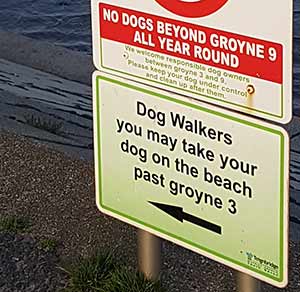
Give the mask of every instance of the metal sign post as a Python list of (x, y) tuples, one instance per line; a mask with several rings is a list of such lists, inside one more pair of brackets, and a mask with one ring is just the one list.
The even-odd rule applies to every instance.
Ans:
[(246, 274), (241, 272), (237, 272), (236, 277), (237, 287), (237, 291), (240, 292), (261, 292), (261, 285), (260, 281)]
[(138, 263), (139, 271), (145, 274), (146, 278), (153, 280), (158, 280), (160, 276), (161, 264), (161, 239), (158, 237), (144, 230), (138, 229)]

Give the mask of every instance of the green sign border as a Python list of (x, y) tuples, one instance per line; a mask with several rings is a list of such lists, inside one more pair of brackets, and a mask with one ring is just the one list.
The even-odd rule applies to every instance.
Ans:
[[(284, 95), (283, 85), (281, 83), (280, 102), (281, 106), (280, 107), (280, 114), (275, 114), (265, 111), (253, 108), (241, 105), (240, 104), (228, 101), (215, 98), (214, 97), (205, 95), (188, 90), (185, 90), (185, 92), (193, 94), (196, 94), (215, 101), (229, 105), (233, 105), (243, 109), (249, 110), (266, 115), (267, 116), (283, 119), (284, 105), (283, 97)], [(145, 78), (125, 71), (122, 71), (105, 66), (103, 60), (103, 55), (102, 50), (103, 46), (102, 44), (103, 38), (100, 37), (100, 60), (102, 68), (118, 73), (124, 74), (130, 76), (147, 81), (148, 82), (153, 82), (160, 85), (172, 88), (178, 90), (183, 90), (179, 87), (174, 86), (150, 79)], [(133, 45), (128, 45), (131, 46)]]
[[(99, 205), (104, 209), (118, 215), (131, 221), (152, 229), (158, 232), (180, 241), (195, 248), (202, 250), (222, 259), (262, 275), (279, 283), (283, 283), (284, 253), (284, 178), (284, 157), (285, 149), (284, 136), (280, 131), (256, 124), (252, 122), (243, 120), (237, 117), (232, 117), (226, 114), (222, 113), (180, 100), (129, 84), (124, 83), (113, 79), (102, 76), (96, 76), (96, 96), (97, 128), (96, 130), (98, 147), (97, 152), (98, 166), (99, 180), (99, 198), (97, 198)], [(172, 103), (176, 103), (203, 112), (217, 116), (271, 133), (279, 136), (281, 149), (280, 154), (280, 178), (279, 182), (280, 194), (280, 225), (279, 240), (280, 250), (279, 277), (275, 277), (245, 264), (208, 248), (178, 236), (168, 231), (144, 222), (139, 219), (123, 213), (104, 205), (102, 199), (103, 194), (102, 191), (102, 171), (101, 148), (101, 137), (100, 110), (101, 100), (99, 84), (101, 80), (120, 86), (154, 96), (154, 97), (166, 100)]]

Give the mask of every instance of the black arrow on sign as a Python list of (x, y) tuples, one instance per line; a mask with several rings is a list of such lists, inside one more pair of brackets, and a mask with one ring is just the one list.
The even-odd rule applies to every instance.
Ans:
[(150, 201), (148, 202), (171, 216), (181, 222), (185, 221), (184, 220), (199, 226), (208, 230), (214, 232), (218, 234), (222, 234), (222, 227), (213, 223), (184, 212), (182, 207), (174, 206)]

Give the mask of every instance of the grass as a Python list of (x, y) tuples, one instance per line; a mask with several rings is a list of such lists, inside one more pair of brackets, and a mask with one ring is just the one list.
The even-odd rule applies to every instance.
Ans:
[(55, 239), (48, 238), (40, 240), (39, 245), (41, 249), (47, 252), (54, 252), (56, 249), (58, 245), (58, 243)]
[(139, 272), (133, 272), (126, 268), (120, 268), (112, 273), (110, 278), (107, 282), (104, 288), (103, 292), (167, 292), (161, 285), (159, 281), (151, 281), (145, 278), (143, 274)]
[(42, 118), (38, 116), (32, 115), (25, 115), (24, 118), (26, 123), (31, 126), (39, 129), (44, 130), (53, 134), (59, 135), (63, 135), (64, 133), (62, 130), (63, 123), (61, 122), (57, 122), (50, 119)]
[(147, 279), (145, 277), (142, 273), (132, 271), (123, 265), (122, 265), (115, 260), (111, 253), (98, 253), (94, 256), (89, 258), (82, 258), (75, 262), (70, 269), (61, 268), (68, 273), (70, 278), (68, 287), (63, 291), (68, 292), (167, 292), (161, 285), (159, 281), (154, 282)]
[(77, 261), (69, 268), (61, 268), (69, 274), (70, 279), (69, 286), (63, 291), (74, 292), (85, 292), (100, 291), (104, 291), (103, 288), (106, 282), (110, 277), (111, 273), (118, 267), (111, 253), (106, 253), (102, 254), (97, 252), (95, 255), (89, 258), (81, 258)]
[(0, 217), (0, 231), (3, 232), (10, 232), (14, 233), (23, 232), (29, 229), (30, 225), (29, 220), (25, 218), (14, 216), (8, 216), (4, 217)]

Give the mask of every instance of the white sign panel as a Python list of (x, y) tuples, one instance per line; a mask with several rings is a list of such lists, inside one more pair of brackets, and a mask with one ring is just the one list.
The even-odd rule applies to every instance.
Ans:
[(192, 1), (170, 0), (92, 0), (93, 29), (93, 53), (95, 66), (102, 71), (112, 73), (198, 99), (248, 114), (287, 124), (291, 118), (292, 100), (292, 0), (254, 0), (250, 1), (232, 0), (210, 0)]
[(93, 78), (94, 94), (94, 116), (97, 204), (101, 211), (140, 228), (151, 232), (241, 271), (280, 287), (285, 286), (287, 282), (288, 211), (288, 173), (289, 139), (284, 129), (253, 119), (198, 103), (182, 97), (149, 87), (136, 84), (127, 80), (100, 75), (96, 73)]

